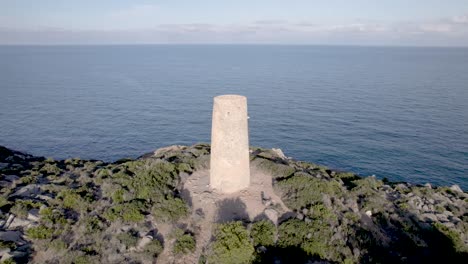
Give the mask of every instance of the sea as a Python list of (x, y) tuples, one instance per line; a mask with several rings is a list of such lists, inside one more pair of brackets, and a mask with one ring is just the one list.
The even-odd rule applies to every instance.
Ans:
[(213, 96), (225, 94), (239, 94), (248, 97), (250, 145), (267, 148), (281, 148), (286, 156), (327, 166), (334, 169), (396, 181), (407, 181), (415, 184), (450, 185), (457, 184), (468, 191), (468, 48), (326, 46), (274, 45), (121, 45), (65, 46), (0, 46), (0, 145), (32, 154), (59, 159), (75, 157), (113, 161), (123, 158), (133, 158), (168, 145), (188, 145), (210, 141)]

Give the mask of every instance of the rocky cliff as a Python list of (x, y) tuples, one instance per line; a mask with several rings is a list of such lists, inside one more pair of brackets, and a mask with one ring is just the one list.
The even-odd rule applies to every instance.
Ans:
[(37, 157), (0, 147), (0, 254), (2, 263), (271, 263), (430, 263), (434, 262), (461, 263), (468, 259), (468, 195), (457, 186), (447, 187), (433, 187), (429, 184), (422, 186), (384, 181), (371, 177), (361, 177), (352, 173), (339, 172), (317, 165), (287, 158), (278, 150), (251, 148), (252, 185), (249, 189), (230, 195), (218, 194), (210, 190), (207, 179), (210, 145), (199, 144), (190, 147), (176, 146), (161, 149), (136, 159), (129, 159), (108, 163), (101, 161), (76, 159), (56, 160)]

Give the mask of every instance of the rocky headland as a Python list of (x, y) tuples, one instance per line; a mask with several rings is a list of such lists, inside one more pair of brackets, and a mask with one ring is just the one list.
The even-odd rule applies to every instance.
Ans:
[(0, 263), (338, 263), (465, 263), (468, 259), (468, 195), (457, 186), (445, 187), (399, 183), (332, 170), (322, 166), (285, 157), (280, 150), (251, 147), (251, 187), (240, 192), (228, 195), (217, 193), (209, 188), (209, 173), (210, 146), (205, 143), (192, 146), (173, 146), (157, 150), (136, 159), (125, 159), (110, 163), (100, 161), (75, 159), (59, 160), (33, 156), (0, 146)]

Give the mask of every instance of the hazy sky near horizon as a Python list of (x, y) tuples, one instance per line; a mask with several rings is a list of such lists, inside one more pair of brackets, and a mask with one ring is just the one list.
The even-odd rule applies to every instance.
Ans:
[(82, 0), (78, 1), (66, 0), (0, 0), (0, 44), (121, 44), (154, 43), (266, 43), (291, 44), (380, 45), (457, 46), (468, 46), (468, 0), (294, 0), (240, 0), (234, 1), (194, 0)]

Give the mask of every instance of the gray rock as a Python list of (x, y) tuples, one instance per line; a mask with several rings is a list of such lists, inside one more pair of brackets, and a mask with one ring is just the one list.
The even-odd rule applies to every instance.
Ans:
[(3, 248), (1, 249), (0, 250), (0, 256), (2, 256), (10, 252), (12, 250), (9, 248)]
[(303, 208), (302, 210), (302, 214), (307, 215), (309, 211), (307, 208)]
[(449, 222), (448, 217), (446, 215), (442, 214), (436, 214), (437, 219), (442, 222)]
[(258, 251), (262, 253), (264, 253), (268, 250), (267, 249), (265, 246), (261, 246), (257, 248)]
[(453, 185), (449, 188), (453, 191), (463, 193), (463, 190), (459, 187), (461, 186), (455, 185)]
[(359, 212), (359, 208), (357, 202), (353, 199), (349, 198), (348, 200), (347, 198), (345, 205), (351, 209), (354, 213), (358, 213)]
[(39, 194), (35, 196), (35, 198), (40, 199), (46, 201), (52, 200), (54, 198), (52, 197), (47, 195)]
[(442, 223), (443, 225), (449, 228), (454, 228), (455, 226), (453, 223), (449, 222), (446, 222)]
[(28, 196), (36, 195), (40, 193), (40, 189), (39, 185), (35, 184), (29, 184), (29, 185), (19, 188), (15, 193), (10, 196), (12, 197), (16, 196), (21, 197), (30, 197)]
[(359, 258), (361, 253), (359, 249), (360, 248), (355, 247), (357, 248), (353, 248), (353, 255), (357, 258)]
[(304, 219), (304, 215), (300, 213), (299, 212), (296, 216), (297, 219), (302, 220)]
[(453, 213), (449, 211), (444, 211), (442, 214), (448, 217), (454, 216), (453, 215)]
[(39, 211), (39, 209), (33, 209), (28, 212), (27, 220), (29, 220), (33, 222), (39, 222), (40, 218)]
[(6, 222), (3, 227), (6, 229), (9, 228), (9, 227), (13, 221), (15, 217), (13, 214), (10, 214), (7, 219)]
[(18, 217), (15, 217), (11, 223), (8, 228), (11, 229), (17, 228), (18, 227), (23, 228), (27, 228), (32, 226), (37, 222), (26, 219), (22, 219)]
[(287, 158), (284, 154), (282, 150), (278, 148), (272, 148), (272, 150), (279, 158), (283, 159), (287, 159)]
[(264, 194), (266, 193), (262, 191), (261, 193), (261, 197), (263, 205), (265, 205), (267, 207), (271, 205), (272, 204), (272, 200), (271, 197), (266, 194)]
[(20, 177), (15, 175), (6, 175), (5, 174), (4, 179), (10, 182), (13, 182), (20, 179)]
[(328, 208), (330, 208), (332, 205), (332, 203), (329, 195), (325, 194), (322, 194), (322, 200), (324, 205)]
[(23, 241), (22, 238), (22, 233), (19, 231), (0, 231), (0, 240), (5, 241), (19, 242)]
[(420, 216), (423, 221), (428, 222), (436, 222), (437, 220), (437, 219), (436, 215), (432, 214), (425, 213), (427, 214), (423, 214)]
[(434, 199), (430, 198), (429, 200), (428, 198), (428, 202), (433, 205), (434, 203)]
[(137, 250), (141, 250), (148, 244), (153, 240), (153, 237), (149, 235), (147, 235), (145, 236), (139, 240), (138, 244), (137, 245)]
[(402, 191), (409, 191), (409, 189), (407, 185), (402, 183), (398, 184), (395, 186), (396, 189), (400, 189)]
[(430, 189), (432, 189), (432, 185), (430, 183), (426, 183), (425, 185), (424, 183), (424, 186)]
[(0, 261), (2, 261), (2, 262), (12, 258), (17, 258), (25, 256), (27, 254), (26, 252), (18, 251), (13, 251), (15, 252), (10, 252), (5, 254), (1, 257)]
[(425, 204), (422, 208), (422, 209), (424, 212), (428, 212), (429, 211), (429, 207), (426, 205)]
[(276, 210), (268, 208), (264, 210), (264, 214), (268, 217), (268, 219), (274, 223), (276, 226), (278, 222), (278, 212)]

